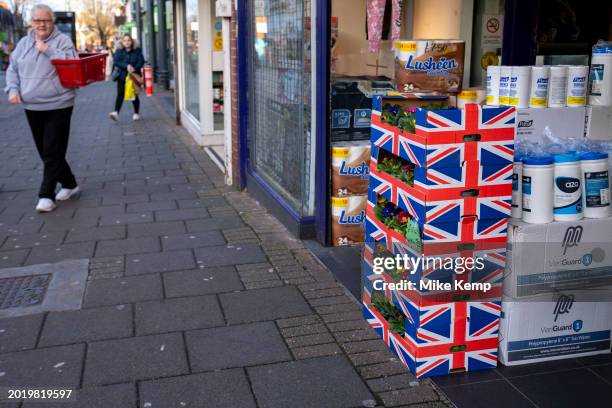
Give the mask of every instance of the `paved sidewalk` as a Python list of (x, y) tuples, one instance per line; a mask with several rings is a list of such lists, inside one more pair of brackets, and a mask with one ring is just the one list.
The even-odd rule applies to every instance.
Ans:
[(215, 165), (181, 128), (176, 127), (155, 98), (144, 98), (141, 122), (131, 122), (131, 106), (125, 106), (119, 124), (110, 123), (107, 116), (114, 96), (112, 83), (101, 83), (80, 90), (73, 121), (69, 160), (83, 190), (78, 199), (60, 203), (56, 212), (40, 215), (33, 211), (42, 170), (21, 108), (10, 106), (0, 97), (0, 269), (89, 258), (89, 273), (81, 309), (0, 319), (0, 386), (57, 386), (78, 388), (77, 403), (0, 403), (0, 407), (164, 408), (177, 407), (347, 407), (402, 406), (438, 408), (447, 406), (428, 380), (417, 381), (389, 351), (363, 319), (358, 305), (298, 240), (292, 239), (284, 227), (246, 194), (224, 186), (223, 177)]

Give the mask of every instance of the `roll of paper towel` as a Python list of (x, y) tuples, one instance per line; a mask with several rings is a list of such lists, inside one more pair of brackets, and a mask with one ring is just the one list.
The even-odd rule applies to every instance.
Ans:
[(599, 47), (595, 46), (593, 50), (590, 73), (590, 79), (588, 101), (589, 105), (612, 106), (612, 47)]

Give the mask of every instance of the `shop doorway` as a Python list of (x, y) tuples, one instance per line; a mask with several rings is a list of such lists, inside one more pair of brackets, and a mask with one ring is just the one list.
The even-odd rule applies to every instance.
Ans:
[(175, 3), (175, 12), (180, 23), (175, 31), (177, 47), (176, 52), (176, 68), (177, 109), (180, 122), (217, 165), (226, 175), (226, 181), (231, 185), (231, 119), (230, 92), (229, 19), (216, 16), (215, 0), (185, 0)]

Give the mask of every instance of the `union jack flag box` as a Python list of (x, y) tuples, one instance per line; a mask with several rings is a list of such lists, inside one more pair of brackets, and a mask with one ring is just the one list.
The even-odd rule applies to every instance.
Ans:
[(459, 167), (465, 162), (477, 162), (484, 166), (506, 162), (513, 157), (516, 128), (516, 111), (515, 107), (483, 108), (476, 104), (469, 104), (463, 109), (430, 110), (416, 109), (415, 134), (403, 131), (392, 125), (382, 122), (381, 117), (384, 96), (375, 96), (373, 100), (373, 106), (371, 122), (371, 145), (382, 148), (397, 156), (403, 158), (420, 167), (429, 168)]
[[(380, 281), (384, 283), (397, 283), (405, 280), (414, 284), (414, 289), (407, 289), (397, 290), (417, 305), (423, 302), (446, 302), (484, 300), (500, 300), (503, 292), (502, 284), (505, 270), (505, 245), (495, 249), (489, 249), (476, 251), (472, 250), (448, 254), (427, 258), (427, 262), (417, 253), (408, 254), (409, 259), (429, 263), (425, 266), (421, 263), (415, 266), (410, 264), (410, 269), (403, 271), (391, 270), (380, 273), (374, 273), (374, 257), (382, 256), (374, 243), (366, 243), (364, 247), (364, 257), (362, 269), (363, 286), (370, 290), (374, 289), (374, 281)], [(460, 257), (478, 259), (479, 265), (468, 271), (462, 271), (458, 274), (459, 269), (454, 270), (447, 267), (440, 262), (434, 262), (434, 258), (442, 261), (453, 260)], [(468, 283), (487, 283), (491, 284), (491, 289), (485, 291), (477, 287), (473, 289), (464, 285)], [(451, 285), (450, 289), (438, 289), (426, 285), (433, 282), (447, 283)], [(387, 298), (400, 306), (396, 296), (387, 291)], [(389, 287), (379, 283), (378, 287)]]
[(420, 326), (407, 325), (411, 329), (402, 335), (392, 332), (389, 323), (371, 304), (371, 294), (364, 290), (363, 313), (368, 322), (396, 355), (413, 373), (418, 378), (492, 368), (497, 366), (497, 353), (499, 318), (501, 309), (500, 302), (474, 302), (432, 303), (414, 315), (419, 318)]
[[(465, 216), (454, 222), (428, 223), (422, 226), (420, 242), (408, 242), (405, 236), (385, 226), (375, 215), (375, 204), (369, 199), (366, 208), (366, 241), (384, 242), (392, 253), (396, 253), (404, 248), (411, 248), (424, 255), (441, 254), (456, 252), (455, 250), (448, 251), (453, 245), (458, 247), (471, 246), (480, 247), (487, 246), (479, 244), (490, 244), (489, 248), (506, 243), (508, 219), (504, 218), (493, 219), (487, 218), (481, 219), (477, 216)], [(453, 211), (453, 208), (443, 209), (443, 211)]]
[(467, 162), (455, 167), (431, 168), (414, 166), (414, 185), (409, 185), (389, 174), (378, 169), (379, 158), (381, 149), (373, 144), (371, 148), (370, 174), (375, 174), (379, 183), (388, 183), (396, 185), (415, 199), (422, 201), (435, 201), (460, 199), (476, 195), (483, 197), (503, 196), (511, 193), (511, 189), (513, 169), (513, 154), (506, 154), (507, 161), (486, 166), (482, 166), (477, 162)]
[(493, 223), (505, 218), (509, 218), (511, 214), (512, 189), (511, 174), (507, 183), (494, 186), (488, 186), (477, 189), (458, 189), (438, 190), (433, 194), (411, 187), (388, 174), (377, 170), (371, 163), (368, 199), (374, 204), (377, 200), (378, 196), (382, 197), (398, 206), (409, 213), (421, 226), (447, 224), (457, 224), (462, 218), (474, 216), (480, 220), (489, 220)]

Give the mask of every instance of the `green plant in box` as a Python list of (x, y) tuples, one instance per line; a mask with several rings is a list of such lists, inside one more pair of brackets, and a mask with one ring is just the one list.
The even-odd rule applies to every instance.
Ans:
[(377, 291), (372, 292), (371, 305), (378, 311), (389, 324), (392, 332), (402, 335), (405, 333), (405, 318), (400, 309), (396, 307), (393, 303), (386, 299), (384, 295)]

